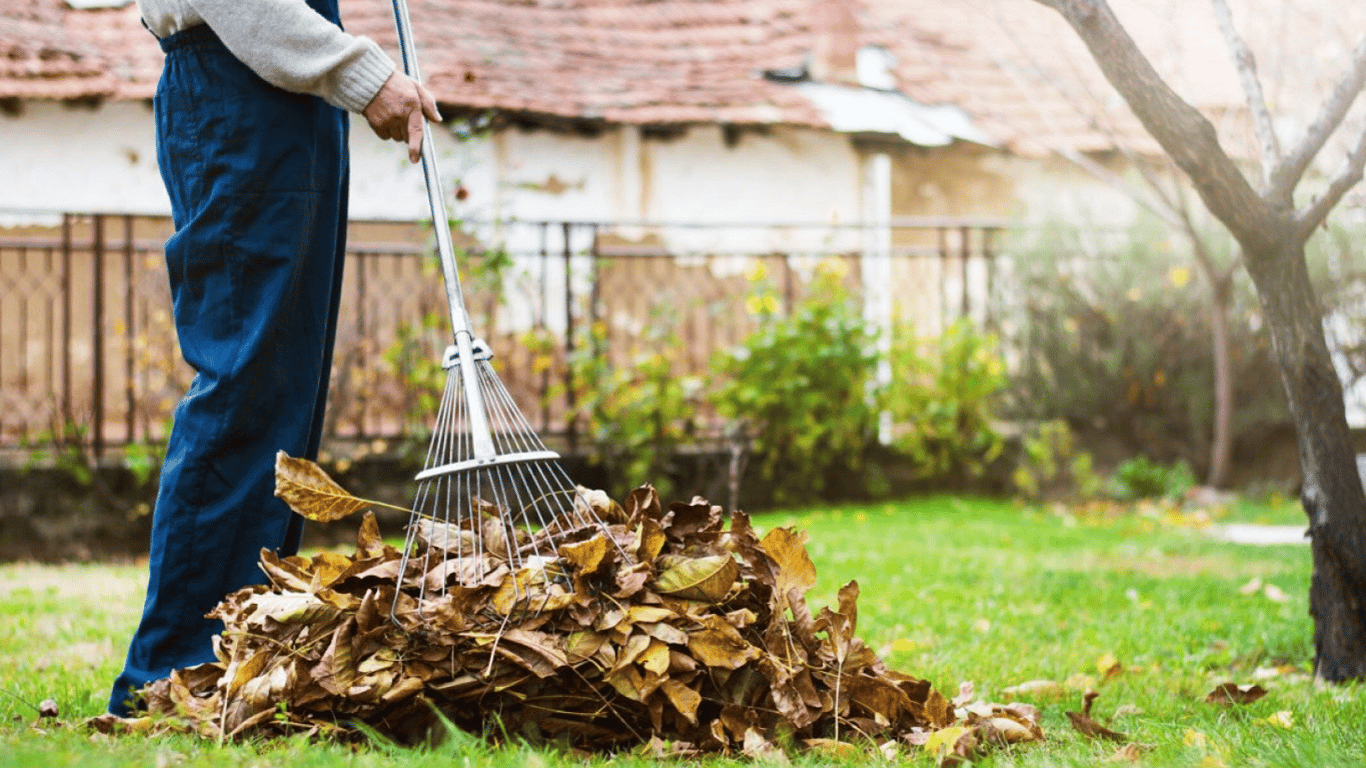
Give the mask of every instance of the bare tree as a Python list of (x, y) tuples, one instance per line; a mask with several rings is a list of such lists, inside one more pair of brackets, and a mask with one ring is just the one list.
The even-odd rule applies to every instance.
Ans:
[(1253, 59), (1229, 22), (1224, 33), (1231, 41), (1261, 147), (1262, 178), (1255, 187), (1225, 151), (1210, 120), (1174, 92), (1139, 49), (1105, 0), (1036, 0), (1060, 13), (1082, 40), (1102, 72), (1151, 135), (1189, 179), (1209, 210), (1224, 223), (1238, 243), (1264, 312), (1297, 433), (1303, 478), (1301, 501), (1310, 522), (1314, 572), (1309, 605), (1315, 628), (1315, 675), (1330, 682), (1366, 677), (1366, 495), (1356, 468), (1341, 386), (1325, 340), (1320, 309), (1305, 260), (1305, 244), (1351, 187), (1360, 182), (1366, 162), (1366, 129), (1351, 142), (1346, 157), (1320, 193), (1297, 208), (1294, 194), (1310, 166), (1343, 121), (1366, 83), (1366, 36), (1361, 37), (1339, 82), (1302, 134), (1284, 146), (1277, 138), (1270, 112), (1261, 94)]

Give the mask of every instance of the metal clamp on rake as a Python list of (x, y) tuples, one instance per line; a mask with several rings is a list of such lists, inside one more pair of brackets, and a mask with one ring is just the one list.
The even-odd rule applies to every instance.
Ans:
[[(447, 380), (423, 470), (415, 477), (418, 487), (409, 522), (391, 616), (396, 622), (400, 600), (416, 599), (419, 616), (425, 603), (446, 593), (451, 585), (474, 586), (507, 576), (531, 609), (536, 606), (521, 578), (529, 568), (538, 571), (541, 583), (549, 587), (551, 564), (564, 534), (588, 526), (606, 528), (558, 462), (559, 455), (545, 446), (493, 370), (489, 346), (473, 336), (457, 273), (430, 126), (424, 121), (422, 163), (455, 340), (442, 356)], [(406, 0), (392, 0), (405, 73), (420, 81)]]

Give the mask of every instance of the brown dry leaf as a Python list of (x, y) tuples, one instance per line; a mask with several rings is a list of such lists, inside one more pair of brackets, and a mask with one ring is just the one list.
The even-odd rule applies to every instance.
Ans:
[(1266, 695), (1267, 691), (1259, 685), (1239, 685), (1230, 681), (1216, 686), (1205, 698), (1206, 703), (1225, 705), (1240, 705), (1251, 704)]
[(1087, 691), (1083, 698), (1083, 711), (1080, 713), (1069, 711), (1065, 713), (1076, 730), (1086, 736), (1092, 738), (1102, 738), (1115, 741), (1128, 741), (1128, 736), (1109, 729), (1095, 721), (1090, 715), (1092, 703), (1100, 695), (1094, 691)]
[(771, 530), (760, 542), (762, 549), (777, 565), (776, 581), (773, 592), (786, 598), (789, 592), (795, 589), (803, 597), (816, 582), (815, 569), (804, 546), (808, 538), (806, 532), (794, 532), (791, 528), (779, 527)]
[(1008, 699), (1013, 698), (1026, 697), (1050, 699), (1056, 699), (1066, 695), (1067, 689), (1063, 684), (1052, 680), (1032, 680), (1002, 689), (1001, 694)]
[(377, 502), (360, 499), (350, 494), (334, 481), (316, 464), (309, 460), (290, 457), (283, 451), (278, 451), (276, 456), (275, 473), (275, 495), (285, 501), (294, 511), (307, 519), (322, 522), (330, 522), (342, 519), (370, 506), (384, 506), (404, 511), (408, 510)]
[(1106, 762), (1137, 762), (1141, 759), (1142, 753), (1142, 748), (1136, 743), (1131, 742), (1120, 747), (1109, 757), (1106, 760)]

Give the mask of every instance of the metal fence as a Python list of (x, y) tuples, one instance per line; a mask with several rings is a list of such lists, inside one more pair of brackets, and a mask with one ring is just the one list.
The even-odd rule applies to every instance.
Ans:
[[(499, 373), (536, 428), (574, 450), (578, 441), (576, 393), (583, 385), (566, 362), (572, 355), (599, 355), (614, 365), (630, 365), (634, 356), (668, 345), (679, 374), (706, 377), (715, 351), (735, 345), (756, 327), (756, 315), (745, 301), (762, 285), (787, 312), (808, 293), (814, 265), (834, 259), (855, 296), (894, 298), (898, 308), (929, 329), (962, 314), (991, 323), (991, 293), (998, 288), (995, 261), (1000, 222), (946, 218), (890, 221), (876, 228), (825, 223), (662, 224), (566, 221), (468, 223), (456, 231), (471, 314), (495, 352)], [(173, 228), (165, 217), (63, 213), (59, 225), (28, 228), (0, 237), (0, 450), (74, 442), (97, 457), (130, 443), (156, 443), (165, 439), (173, 408), (193, 375), (178, 355), (161, 247)], [(435, 379), (444, 376), (434, 365), (450, 336), (440, 274), (422, 228), (381, 222), (352, 222), (327, 428), (329, 440), (399, 439), (420, 430)]]

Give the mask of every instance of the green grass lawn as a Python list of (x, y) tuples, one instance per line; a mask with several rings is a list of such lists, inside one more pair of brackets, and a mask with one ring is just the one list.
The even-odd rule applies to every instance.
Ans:
[[(1318, 687), (1309, 678), (1313, 630), (1307, 612), (1310, 552), (1305, 545), (1251, 546), (1218, 542), (1205, 533), (1203, 518), (1151, 509), (1141, 512), (1017, 506), (1008, 502), (937, 497), (907, 502), (770, 514), (755, 519), (760, 527), (792, 524), (807, 531), (820, 582), (809, 599), (814, 608), (831, 602), (840, 584), (856, 578), (862, 587), (858, 634), (894, 668), (928, 678), (949, 697), (970, 681), (979, 699), (1006, 701), (1005, 689), (1031, 680), (1052, 680), (1060, 690), (1029, 698), (1042, 709), (1047, 742), (992, 754), (982, 764), (1002, 766), (1097, 765), (1112, 756), (1119, 744), (1087, 740), (1071, 728), (1064, 711), (1079, 710), (1087, 686), (1100, 692), (1092, 715), (1143, 746), (1139, 765), (1209, 766), (1355, 766), (1366, 760), (1366, 697), (1358, 686)], [(580, 761), (524, 748), (488, 749), (470, 739), (455, 739), (435, 751), (352, 748), (294, 740), (221, 746), (184, 737), (101, 737), (72, 726), (100, 711), (140, 608), (143, 572), (135, 565), (6, 566), (0, 576), (0, 766), (201, 765), (223, 766), (450, 765), (474, 766), (573, 765)], [(1220, 520), (1295, 525), (1304, 518), (1293, 504), (1237, 504)], [(1221, 682), (1260, 683), (1270, 693), (1251, 705), (1229, 708), (1204, 703), (1205, 694)], [(38, 702), (57, 700), (62, 716), (35, 729)], [(645, 763), (634, 758), (616, 758), (615, 765)], [(913, 763), (934, 764), (922, 754)], [(884, 763), (871, 757), (855, 764)]]

